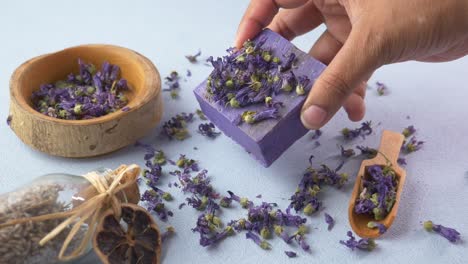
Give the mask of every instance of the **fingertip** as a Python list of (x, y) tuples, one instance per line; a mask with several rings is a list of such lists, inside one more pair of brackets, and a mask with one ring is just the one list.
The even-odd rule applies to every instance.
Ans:
[(242, 48), (243, 45), (245, 41), (252, 39), (259, 33), (261, 32), (263, 28), (262, 25), (257, 22), (251, 21), (249, 19), (245, 19), (247, 20), (242, 21), (238, 29), (234, 43), (234, 47), (238, 49)]
[(314, 105), (311, 105), (306, 107), (304, 111), (302, 112), (300, 117), (302, 123), (307, 129), (312, 130), (321, 128), (326, 122), (328, 115), (328, 113), (322, 108), (318, 106)]
[(352, 121), (357, 122), (355, 121), (360, 121), (364, 118), (365, 112), (366, 111), (365, 104), (363, 98), (356, 94), (351, 94), (347, 99), (343, 107), (347, 113), (349, 119)]

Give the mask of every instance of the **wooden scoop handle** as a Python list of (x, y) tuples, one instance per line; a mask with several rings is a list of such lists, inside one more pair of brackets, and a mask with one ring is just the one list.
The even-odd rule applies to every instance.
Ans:
[(405, 138), (401, 133), (399, 133), (387, 130), (384, 130), (383, 132), (379, 149), (379, 153), (376, 158), (384, 163), (388, 160), (391, 164), (396, 164), (401, 150), (401, 148)]

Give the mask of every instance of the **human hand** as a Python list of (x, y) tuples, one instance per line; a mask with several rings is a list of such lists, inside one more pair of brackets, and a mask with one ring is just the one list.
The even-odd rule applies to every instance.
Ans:
[(252, 0), (239, 26), (235, 46), (240, 48), (243, 42), (256, 36), (263, 28), (268, 27), (290, 40), (312, 30), (323, 23), (328, 27), (308, 53), (329, 66), (326, 69), (315, 82), (302, 109), (301, 118), (303, 125), (310, 129), (318, 129), (327, 123), (343, 105), (350, 119), (354, 121), (362, 120), (365, 112), (364, 98), (367, 81), (376, 69), (386, 64), (411, 60), (438, 62), (453, 60), (468, 55), (468, 0), (446, 0), (440, 1), (424, 0), (257, 0)]

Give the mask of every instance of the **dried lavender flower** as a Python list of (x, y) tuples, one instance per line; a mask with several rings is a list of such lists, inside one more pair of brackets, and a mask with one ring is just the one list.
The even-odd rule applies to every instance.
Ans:
[[(308, 92), (310, 80), (305, 76), (298, 76), (297, 78), (291, 70), (296, 55), (292, 53), (287, 56), (285, 62), (281, 62), (281, 59), (273, 56), (271, 50), (262, 47), (267, 39), (263, 38), (256, 42), (249, 41), (245, 42), (242, 48), (238, 50), (232, 48), (227, 50), (228, 54), (224, 57), (215, 59), (211, 57), (207, 60), (214, 68), (206, 83), (206, 90), (211, 100), (218, 102), (228, 107), (241, 108), (251, 105), (260, 104), (264, 103), (268, 106), (274, 105), (274, 99), (278, 93), (284, 92), (287, 93), (293, 90), (300, 96)], [(277, 107), (268, 107), (274, 109), (268, 109), (257, 112), (245, 111), (240, 120), (248, 124), (253, 124), (265, 120), (278, 117), (278, 110), (273, 110)]]
[(403, 142), (402, 151), (407, 154), (417, 151), (421, 149), (424, 143), (424, 141), (418, 141), (414, 135), (411, 139), (407, 140), (405, 140), (404, 144)]
[(100, 117), (116, 111), (123, 108), (127, 104), (128, 100), (124, 93), (129, 90), (126, 79), (120, 78), (120, 70), (119, 66), (104, 62), (99, 72), (93, 64), (88, 64), (78, 58), (79, 74), (69, 74), (66, 80), (61, 80), (54, 83), (41, 85), (38, 91), (33, 92), (31, 99), (35, 110), (45, 115), (59, 119), (76, 120), (90, 119)]
[(241, 119), (240, 120), (248, 124), (252, 124), (260, 122), (265, 120), (272, 119), (278, 119), (279, 117), (279, 112), (278, 108), (267, 108), (267, 109), (260, 111), (245, 111), (240, 115)]
[(184, 169), (184, 173), (186, 173), (191, 170), (194, 171), (199, 171), (199, 169), (197, 161), (194, 160), (186, 157), (187, 156), (182, 154), (178, 157), (180, 158), (176, 161), (169, 160), (169, 163), (178, 167)]
[(352, 250), (356, 249), (356, 248), (361, 250), (372, 251), (376, 246), (376, 244), (374, 240), (369, 238), (363, 238), (359, 240), (356, 240), (356, 239), (351, 231), (348, 231), (346, 235), (350, 238), (346, 241), (342, 240), (339, 242)]
[(403, 166), (407, 165), (407, 162), (405, 158), (399, 157), (397, 160), (397, 162), (398, 164)]
[(357, 128), (353, 129), (346, 128), (342, 129), (341, 133), (346, 140), (351, 140), (356, 138), (360, 136), (363, 138), (365, 138), (365, 136), (371, 135), (373, 131), (371, 125), (372, 124), (371, 121), (368, 121), (361, 123), (361, 126)]
[(196, 63), (198, 62), (197, 58), (201, 55), (201, 50), (199, 50), (196, 54), (192, 55), (187, 55), (185, 56), (190, 63)]
[(213, 245), (218, 243), (225, 238), (234, 234), (234, 230), (229, 224), (226, 228), (222, 229), (222, 224), (221, 219), (214, 214), (214, 212), (209, 213), (205, 213), (201, 214), (198, 218), (196, 227), (191, 230), (200, 234), (200, 238), (199, 242), (201, 246), (205, 247)]
[(200, 119), (203, 120), (207, 120), (207, 117), (205, 115), (202, 111), (203, 110), (197, 109), (195, 112)]
[(193, 114), (180, 113), (173, 117), (169, 120), (163, 124), (162, 129), (163, 127), (162, 133), (166, 135), (169, 139), (173, 139), (174, 138), (181, 141), (189, 137), (189, 133), (187, 129), (187, 123), (191, 123), (193, 120)]
[(431, 221), (425, 221), (423, 224), (425, 230), (430, 231), (437, 233), (453, 243), (460, 241), (460, 234), (457, 230), (437, 224), (435, 224)]
[(371, 216), (376, 220), (382, 220), (392, 209), (396, 199), (398, 180), (396, 177), (395, 172), (390, 166), (381, 167), (380, 165), (374, 165), (366, 168), (364, 177), (362, 175), (362, 190), (356, 202), (354, 210), (358, 214), (367, 214)]
[(223, 196), (220, 200), (220, 203), (219, 201), (220, 206), (224, 208), (228, 208), (230, 207), (232, 202), (232, 198)]
[(376, 89), (379, 96), (382, 96), (386, 94), (388, 90), (387, 86), (383, 83), (378, 81), (376, 82), (377, 88), (378, 89)]
[(371, 222), (368, 222), (367, 227), (372, 229), (374, 228), (378, 228), (379, 232), (379, 234), (384, 234), (387, 230), (386, 226), (384, 224), (377, 222), (373, 221), (369, 221)]
[(402, 133), (405, 137), (406, 138), (407, 138), (411, 136), (416, 133), (416, 130), (413, 125), (411, 125), (403, 129)]
[(329, 214), (325, 213), (324, 215), (325, 217), (325, 222), (328, 224), (328, 228), (327, 228), (329, 232), (333, 227), (335, 222), (334, 220)]
[(297, 257), (297, 253), (296, 253), (292, 251), (285, 251), (285, 253), (289, 258), (293, 258)]
[(253, 206), (253, 202), (248, 199), (249, 198), (242, 197), (242, 198), (236, 195), (231, 191), (228, 191), (228, 195), (229, 194), (231, 199), (239, 203), (242, 207), (242, 208), (247, 209)]
[(166, 241), (167, 239), (175, 233), (175, 228), (173, 226), (169, 226), (165, 229), (167, 230), (161, 235), (162, 242)]
[(172, 216), (173, 214), (172, 212), (167, 210), (164, 203), (162, 199), (162, 195), (164, 192), (162, 193), (153, 189), (145, 191), (141, 197), (141, 201), (145, 203), (146, 209), (150, 212), (155, 212), (162, 221), (167, 221), (168, 216)]
[(366, 158), (370, 159), (376, 157), (378, 153), (378, 150), (376, 149), (365, 146), (357, 146), (356, 148), (360, 150), (362, 155), (366, 156)]
[(293, 208), (297, 211), (303, 211), (305, 215), (310, 215), (318, 211), (321, 206), (321, 202), (318, 197), (322, 185), (326, 185), (335, 186), (336, 188), (340, 188), (348, 181), (348, 175), (345, 173), (338, 173), (344, 163), (340, 163), (335, 170), (330, 169), (327, 165), (324, 164), (318, 169), (313, 168), (312, 163), (313, 156), (309, 157), (310, 166), (306, 170), (295, 192), (290, 198), (291, 202), (288, 208)]
[(250, 231), (249, 230), (246, 234), (246, 238), (249, 239), (253, 240), (255, 244), (256, 244), (260, 247), (265, 250), (267, 250), (271, 248), (271, 246), (267, 241), (263, 240), (258, 236), (252, 232)]
[(178, 97), (178, 92), (180, 89), (180, 85), (179, 80), (180, 82), (180, 77), (177, 71), (173, 71), (168, 75), (170, 76), (165, 77), (165, 82), (168, 87), (162, 90), (170, 92), (171, 97), (174, 99)]
[(203, 123), (199, 125), (199, 130), (198, 128), (199, 133), (205, 136), (210, 138), (214, 138), (219, 135), (221, 134), (221, 132), (215, 131), (215, 126), (213, 123), (209, 122), (210, 123)]
[(341, 150), (341, 156), (345, 158), (349, 158), (355, 155), (355, 151), (351, 148), (352, 149), (344, 149), (344, 147), (342, 146), (340, 146)]

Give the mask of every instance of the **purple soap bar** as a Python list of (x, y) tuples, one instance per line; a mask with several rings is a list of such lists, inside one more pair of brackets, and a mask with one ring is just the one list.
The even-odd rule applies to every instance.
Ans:
[[(290, 146), (297, 140), (306, 134), (308, 130), (303, 126), (300, 120), (300, 111), (307, 96), (300, 96), (293, 92), (289, 93), (280, 93), (275, 96), (274, 100), (283, 102), (284, 106), (279, 109), (280, 118), (276, 119), (270, 119), (253, 124), (249, 124), (245, 123), (237, 124), (238, 117), (246, 110), (253, 111), (258, 111), (266, 106), (262, 104), (245, 106), (247, 107), (237, 108), (226, 107), (223, 103), (215, 102), (210, 99), (206, 91), (206, 80), (194, 90), (194, 92), (202, 110), (209, 119), (222, 131), (243, 147), (249, 153), (265, 167), (269, 166)], [(325, 67), (325, 65), (300, 50), (287, 40), (271, 30), (265, 29), (253, 40), (254, 44), (260, 40), (258, 39), (267, 38), (262, 48), (271, 49), (271, 54), (282, 59), (288, 58), (292, 52), (297, 56), (292, 70), (296, 76), (306, 76), (310, 79), (309, 86), (311, 86)]]

